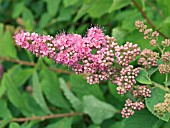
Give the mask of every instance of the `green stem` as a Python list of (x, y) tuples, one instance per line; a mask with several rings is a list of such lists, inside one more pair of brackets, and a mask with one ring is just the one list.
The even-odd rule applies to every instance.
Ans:
[(169, 81), (168, 80), (168, 74), (166, 74), (165, 82)]
[(159, 45), (157, 44), (158, 49), (162, 52), (160, 53), (163, 54), (163, 51)]
[(152, 82), (152, 83), (154, 86), (159, 88), (165, 91), (170, 93), (170, 89), (168, 87), (164, 87), (164, 86), (153, 81)]

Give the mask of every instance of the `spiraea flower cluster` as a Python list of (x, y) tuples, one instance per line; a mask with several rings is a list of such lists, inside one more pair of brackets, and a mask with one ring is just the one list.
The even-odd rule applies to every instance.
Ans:
[[(116, 67), (121, 66), (126, 69), (127, 68), (129, 76), (124, 80), (127, 80), (124, 87), (128, 90), (132, 87), (135, 82), (134, 77), (137, 75), (138, 71), (132, 67), (128, 67), (130, 61), (135, 60), (136, 56), (139, 54), (140, 50), (136, 44), (134, 45), (129, 42), (122, 46), (118, 46), (115, 39), (113, 37), (105, 36), (100, 28), (96, 27), (91, 27), (93, 28), (88, 29), (87, 35), (83, 37), (78, 34), (69, 34), (61, 33), (63, 34), (58, 34), (54, 37), (48, 35), (46, 36), (44, 35), (42, 36), (34, 32), (32, 33), (21, 31), (14, 36), (16, 44), (23, 48), (27, 49), (38, 56), (44, 56), (48, 57), (53, 60), (57, 63), (60, 63), (64, 65), (67, 65), (73, 69), (77, 73), (85, 73), (90, 75), (87, 78), (88, 83), (93, 84), (98, 83), (102, 80), (110, 80), (114, 81), (113, 75), (115, 71), (119, 72), (117, 77), (127, 71), (122, 70)], [(128, 88), (126, 84), (130, 84)], [(122, 77), (121, 81), (124, 81)]]
[(167, 95), (166, 93), (164, 97), (165, 99), (163, 103), (159, 103), (154, 106), (154, 109), (155, 113), (156, 113), (160, 116), (162, 116), (166, 113), (170, 113), (170, 94), (167, 93)]
[[(47, 57), (56, 62), (68, 66), (78, 74), (85, 73), (87, 77), (87, 82), (90, 84), (97, 84), (101, 81), (105, 80), (110, 80), (112, 83), (117, 84), (117, 89), (118, 93), (123, 95), (128, 91), (133, 90), (134, 85), (136, 82), (135, 78), (138, 74), (140, 69), (136, 68), (129, 64), (132, 61), (136, 59), (140, 52), (140, 49), (137, 44), (132, 44), (131, 42), (127, 42), (123, 45), (119, 46), (116, 42), (116, 39), (113, 37), (105, 36), (101, 29), (98, 27), (93, 27), (88, 30), (87, 35), (83, 37), (78, 34), (65, 34), (67, 33), (58, 34), (54, 37), (47, 35), (40, 35), (34, 32), (33, 33), (25, 32), (23, 30), (18, 33), (16, 33), (14, 37), (16, 44), (30, 51), (38, 56)], [(137, 102), (133, 103), (124, 110), (123, 109), (124, 113), (128, 113), (125, 111), (138, 110), (144, 108), (144, 104)], [(122, 117), (128, 117), (127, 115)]]
[(159, 54), (148, 49), (144, 49), (141, 53), (140, 55), (140, 59), (138, 60), (138, 64), (144, 66), (144, 68), (148, 69), (153, 66), (157, 66), (157, 61), (159, 57)]
[(134, 114), (134, 110), (138, 110), (139, 111), (144, 108), (145, 108), (145, 106), (143, 102), (133, 102), (129, 99), (127, 99), (125, 105), (125, 106), (122, 110), (121, 112), (122, 116), (122, 117), (127, 118), (132, 115)]

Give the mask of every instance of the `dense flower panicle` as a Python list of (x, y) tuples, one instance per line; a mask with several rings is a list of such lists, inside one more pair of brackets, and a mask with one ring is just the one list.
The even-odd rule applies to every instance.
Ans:
[[(87, 82), (90, 84), (97, 84), (101, 81), (105, 80), (109, 80), (113, 83), (118, 85), (117, 89), (119, 94), (124, 94), (129, 90), (133, 89), (134, 85), (136, 82), (135, 77), (137, 76), (140, 69), (139, 68), (135, 68), (131, 65), (129, 65), (130, 62), (136, 59), (136, 58), (140, 52), (140, 49), (137, 44), (133, 44), (127, 41), (124, 45), (120, 46), (116, 43), (116, 39), (113, 37), (105, 36), (101, 29), (97, 27), (93, 27), (88, 30), (87, 35), (83, 37), (78, 34), (65, 34), (67, 33), (58, 34), (54, 37), (47, 35), (40, 35), (34, 32), (33, 33), (25, 32), (22, 30), (14, 36), (16, 44), (23, 48), (27, 49), (38, 56), (45, 56), (58, 63), (69, 66), (73, 70), (78, 74), (83, 73), (87, 74)], [(144, 107), (142, 103), (137, 102), (133, 103), (129, 106), (128, 101), (127, 101), (126, 106), (122, 111), (123, 116), (127, 118), (129, 115), (133, 115), (134, 110), (139, 110)], [(146, 92), (140, 91), (142, 96), (148, 95), (144, 93)], [(140, 28), (142, 31), (144, 29)]]
[(120, 65), (124, 66), (128, 66), (129, 62), (133, 60), (135, 60), (136, 56), (140, 53), (140, 49), (137, 44), (133, 45), (133, 44), (129, 42), (125, 42), (127, 43), (123, 46), (116, 46), (115, 49), (116, 52), (115, 55), (117, 59), (117, 61)]
[[(41, 36), (33, 31), (33, 33), (25, 32), (22, 30), (14, 36), (17, 45), (21, 46), (23, 48), (27, 49), (32, 52), (38, 56), (42, 56), (42, 57), (46, 56), (53, 60), (57, 63), (61, 63), (62, 64), (67, 65), (73, 69), (77, 74), (81, 73), (85, 73), (89, 74), (87, 81), (91, 84), (99, 83), (99, 81), (104, 80), (108, 80), (115, 81), (113, 75), (115, 71), (122, 71), (120, 70), (115, 70), (115, 64), (122, 66), (127, 69), (126, 67), (128, 66), (130, 61), (135, 60), (136, 56), (139, 54), (140, 50), (136, 44), (134, 46), (131, 42), (126, 42), (126, 44), (122, 46), (118, 46), (116, 42), (115, 38), (104, 35), (101, 29), (97, 27), (93, 27), (88, 30), (87, 35), (83, 37), (78, 34), (69, 34), (61, 33), (63, 34), (58, 34), (54, 37), (47, 35), (48, 36), (43, 35)], [(124, 87), (126, 91), (131, 88), (135, 82), (134, 77), (136, 76), (132, 74), (128, 78), (131, 81), (127, 81), (127, 78), (121, 78), (120, 79), (120, 82), (124, 82), (125, 85), (120, 88)], [(119, 75), (115, 78), (121, 77)]]
[(134, 103), (129, 99), (127, 99), (125, 105), (126, 106), (122, 109), (121, 113), (123, 118), (127, 118), (132, 115), (134, 114), (134, 110), (138, 110), (139, 111), (145, 107), (144, 103), (140, 102), (134, 102)]
[(143, 66), (147, 69), (151, 67), (152, 66), (157, 66), (157, 62), (159, 55), (159, 54), (148, 49), (144, 49), (141, 53), (140, 55), (140, 59), (138, 60), (138, 64)]

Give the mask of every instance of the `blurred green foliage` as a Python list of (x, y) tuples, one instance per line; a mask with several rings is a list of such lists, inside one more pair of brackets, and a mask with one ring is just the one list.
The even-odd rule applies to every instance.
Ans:
[[(89, 85), (83, 77), (79, 75), (75, 75), (71, 71), (68, 73), (68, 68), (64, 66), (54, 64), (52, 61), (46, 58), (37, 58), (29, 52), (15, 46), (14, 41), (12, 37), (15, 32), (22, 28), (31, 32), (35, 31), (42, 34), (49, 34), (54, 35), (61, 32), (76, 33), (84, 35), (86, 30), (91, 26), (95, 25), (99, 26), (105, 30), (105, 34), (115, 37), (119, 45), (129, 41), (138, 44), (142, 49), (146, 48), (150, 48), (148, 41), (142, 39), (142, 35), (135, 30), (134, 24), (136, 20), (146, 21), (137, 8), (136, 8), (131, 0), (0, 0), (0, 62), (4, 68), (4, 74), (0, 81), (0, 127), (3, 128), (7, 127), (12, 128), (97, 128), (169, 128), (170, 124), (160, 120), (146, 109), (136, 113), (136, 114), (128, 119), (122, 119), (120, 113), (128, 94), (123, 97), (117, 94), (115, 85), (105, 82), (98, 85)], [(170, 1), (168, 0), (135, 0), (145, 12), (148, 17), (159, 30), (169, 37), (170, 29), (169, 30), (170, 22)], [(11, 119), (18, 118), (24, 118), (38, 116), (42, 116), (63, 113), (70, 113), (72, 112), (79, 112), (84, 114), (70, 117), (56, 118), (44, 120), (36, 120), (21, 122), (11, 122)], [(161, 80), (165, 78), (157, 73), (152, 76), (151, 78), (161, 83)], [(154, 99), (150, 99), (153, 103), (150, 103), (148, 98), (147, 102), (147, 106), (152, 112)], [(53, 70), (49, 70), (49, 66), (52, 69), (57, 68), (57, 72)], [(169, 117), (165, 119), (168, 121)]]

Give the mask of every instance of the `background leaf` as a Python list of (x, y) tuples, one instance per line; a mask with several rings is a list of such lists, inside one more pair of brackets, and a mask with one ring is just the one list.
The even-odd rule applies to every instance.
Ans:
[(154, 128), (159, 120), (159, 119), (152, 115), (147, 109), (144, 109), (139, 112), (136, 112), (135, 115), (134, 115), (127, 119), (125, 119), (124, 124), (124, 128), (133, 128), (131, 127), (138, 128)]
[(53, 72), (49, 70), (45, 67), (41, 70), (41, 77), (42, 81), (41, 82), (42, 90), (44, 93), (49, 102), (58, 107), (64, 108), (68, 110), (70, 109), (69, 104), (65, 98), (64, 97), (61, 91), (60, 86), (60, 85), (57, 75)]
[(56, 0), (58, 1), (54, 0), (45, 0), (47, 3), (47, 8), (48, 12), (51, 16), (55, 16), (57, 14), (61, 0)]
[(148, 78), (148, 74), (147, 71), (146, 71), (142, 69), (141, 69), (137, 77), (136, 76), (136, 80), (140, 83), (145, 84), (151, 84), (151, 81), (149, 77)]
[(60, 86), (61, 88), (64, 92), (64, 94), (66, 97), (70, 102), (75, 110), (81, 112), (83, 108), (82, 101), (75, 96), (67, 86), (65, 82), (62, 78), (59, 78)]
[(56, 123), (51, 124), (44, 128), (71, 128), (72, 120), (73, 122), (72, 118), (65, 118), (61, 119), (61, 120), (56, 122)]
[(99, 85), (95, 84), (96, 85), (92, 85), (88, 84), (86, 80), (82, 78), (82, 76), (75, 75), (71, 75), (70, 78), (71, 90), (72, 88), (73, 92), (80, 98), (83, 98), (83, 96), (91, 94), (98, 98), (99, 99), (104, 101), (104, 97), (99, 87)]
[(38, 76), (36, 72), (34, 72), (33, 75), (33, 96), (35, 100), (37, 103), (38, 104), (39, 104), (44, 111), (45, 112), (49, 114), (51, 114), (51, 113), (45, 101), (43, 96), (42, 91), (41, 85), (40, 85)]
[(145, 99), (147, 108), (148, 108), (150, 112), (159, 118), (165, 121), (168, 121), (169, 119), (169, 115), (167, 113), (163, 116), (161, 117), (156, 113), (154, 111), (154, 107), (156, 104), (164, 102), (164, 95), (167, 93), (165, 91), (159, 88), (155, 88), (152, 92), (151, 98), (147, 98)]
[(14, 41), (12, 39), (11, 33), (8, 31), (7, 31), (3, 33), (3, 27), (5, 27), (1, 24), (0, 23), (0, 28), (1, 32), (0, 32), (2, 35), (1, 34), (2, 37), (0, 39), (0, 56), (10, 57), (13, 58), (17, 58), (16, 50), (14, 46)]
[(101, 101), (96, 98), (92, 95), (87, 95), (89, 96), (85, 96), (83, 97), (84, 113), (85, 113), (89, 115), (94, 123), (97, 124), (99, 124), (106, 119), (111, 118), (115, 114), (117, 110), (112, 106), (111, 105)]

